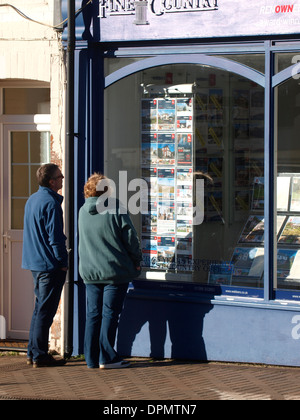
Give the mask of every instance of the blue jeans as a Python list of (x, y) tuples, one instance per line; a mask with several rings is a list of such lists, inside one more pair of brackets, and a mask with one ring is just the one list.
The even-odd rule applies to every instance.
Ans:
[(86, 363), (89, 368), (99, 368), (99, 364), (103, 364), (117, 362), (121, 360), (114, 348), (115, 341), (119, 318), (122, 309), (128, 286), (129, 283), (117, 285), (86, 284), (87, 308), (85, 334), (84, 350)]
[(29, 339), (27, 355), (28, 357), (33, 358), (34, 361), (44, 359), (48, 354), (48, 344), (49, 330), (51, 326), (59, 304), (61, 294), (66, 276), (66, 271), (58, 269), (51, 272), (44, 272), (32, 271), (34, 282), (34, 292), (36, 297), (34, 309), (30, 327)]

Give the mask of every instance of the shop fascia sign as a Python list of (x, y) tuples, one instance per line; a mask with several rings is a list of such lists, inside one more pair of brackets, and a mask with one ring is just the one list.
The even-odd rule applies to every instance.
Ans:
[[(300, 34), (300, 0), (254, 0), (250, 1), (240, 0), (94, 0), (90, 2), (86, 0), (73, 0), (78, 11), (84, 4), (89, 7), (83, 7), (82, 12), (76, 18), (76, 40), (91, 40), (105, 42), (137, 41), (159, 39), (178, 39), (231, 37), (280, 35), (289, 34)], [(67, 0), (61, 0), (63, 18), (67, 16)], [(67, 29), (62, 36), (66, 39)]]
[(145, 23), (145, 15), (148, 11), (154, 15), (159, 16), (169, 13), (192, 12), (200, 12), (218, 10), (218, 0), (140, 0), (136, 1), (130, 0), (99, 0), (99, 18), (105, 18), (109, 16), (131, 15), (135, 14), (139, 17), (141, 22)]

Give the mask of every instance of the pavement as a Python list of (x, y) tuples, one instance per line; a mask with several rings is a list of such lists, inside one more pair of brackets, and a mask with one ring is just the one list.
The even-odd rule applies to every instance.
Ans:
[[(12, 355), (8, 353), (0, 353), (0, 400), (94, 400), (113, 403), (109, 405), (111, 411), (118, 402), (126, 401), (126, 405), (130, 401), (146, 401), (149, 409), (150, 402), (155, 401), (158, 406), (168, 410), (166, 402), (174, 404), (179, 401), (191, 401), (196, 402), (202, 400), (300, 400), (300, 368), (294, 367), (271, 366), (215, 362), (203, 363), (187, 361), (169, 360), (155, 360), (148, 358), (131, 358), (131, 367), (123, 369), (105, 370), (87, 368), (84, 360), (77, 358), (71, 358), (66, 365), (59, 367), (32, 368), (26, 364), (26, 354)], [(155, 412), (156, 406), (150, 405)], [(177, 408), (172, 404), (172, 410)]]

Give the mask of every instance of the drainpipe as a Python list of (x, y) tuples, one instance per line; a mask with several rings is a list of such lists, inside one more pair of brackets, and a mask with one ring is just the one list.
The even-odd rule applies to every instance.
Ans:
[(67, 246), (69, 250), (69, 268), (66, 279), (65, 288), (64, 313), (64, 358), (70, 358), (73, 352), (73, 320), (74, 298), (74, 62), (75, 40), (75, 0), (68, 0), (67, 6), (68, 8), (68, 29), (67, 52), (66, 58), (67, 62), (67, 78), (66, 119), (66, 128), (67, 132), (66, 141), (66, 203), (65, 207), (66, 211), (66, 224)]

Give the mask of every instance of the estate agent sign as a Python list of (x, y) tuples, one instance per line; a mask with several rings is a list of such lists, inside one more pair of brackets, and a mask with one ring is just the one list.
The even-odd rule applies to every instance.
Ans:
[[(76, 19), (76, 35), (78, 40), (82, 39), (106, 42), (115, 41), (149, 40), (160, 39), (181, 39), (229, 37), (242, 36), (300, 34), (300, 0), (254, 0), (250, 1), (240, 0), (143, 0), (139, 1), (131, 0), (75, 0), (77, 10), (84, 6), (83, 12)], [(65, 19), (67, 12), (67, 0), (62, 0), (62, 14)]]

